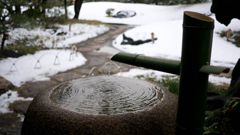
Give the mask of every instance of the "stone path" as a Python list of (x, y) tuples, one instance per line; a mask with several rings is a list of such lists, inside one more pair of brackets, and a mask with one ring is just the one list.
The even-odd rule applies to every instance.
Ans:
[[(5, 92), (10, 89), (13, 90), (18, 91), (19, 96), (27, 98), (36, 96), (40, 91), (61, 82), (88, 76), (92, 69), (91, 75), (108, 74), (109, 70), (109, 66), (110, 60), (114, 52), (118, 52), (118, 50), (111, 48), (112, 42), (118, 35), (131, 28), (130, 26), (116, 25), (110, 25), (110, 30), (94, 38), (89, 39), (80, 43), (76, 43), (77, 51), (81, 52), (87, 60), (85, 65), (63, 72), (62, 72), (50, 77), (50, 81), (29, 82), (18, 88), (13, 87), (11, 83), (0, 76), (0, 94)], [(0, 114), (0, 135), (18, 135), (20, 134), (22, 122), (21, 122), (19, 117), (16, 116), (19, 114), (25, 114), (30, 103), (30, 101), (17, 101), (9, 105), (10, 110), (15, 111), (12, 113)], [(128, 71), (131, 67), (130, 65), (115, 63), (122, 68), (117, 68), (117, 66), (112, 66), (111, 74), (116, 73), (122, 71)], [(108, 52), (101, 51), (102, 46), (108, 48)]]

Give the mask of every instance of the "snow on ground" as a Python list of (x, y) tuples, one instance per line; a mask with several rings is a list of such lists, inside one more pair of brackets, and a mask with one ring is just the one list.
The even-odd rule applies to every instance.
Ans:
[[(34, 55), (28, 55), (17, 58), (9, 58), (0, 60), (0, 76), (2, 76), (10, 81), (15, 85), (19, 87), (23, 84), (28, 81), (36, 81), (49, 79), (48, 75), (49, 76), (56, 74), (56, 73), (65, 71), (75, 67), (80, 66), (84, 64), (86, 60), (79, 52), (77, 57), (72, 61), (69, 61), (69, 57), (71, 53), (71, 50), (64, 51), (56, 50), (52, 49), (52, 50), (37, 51)], [(50, 29), (45, 29), (37, 28), (30, 30), (25, 29), (21, 28), (16, 28), (8, 33), (12, 37), (4, 43), (9, 44), (17, 40), (28, 40), (31, 42), (27, 42), (27, 45), (43, 45), (49, 48), (55, 48), (68, 47), (73, 44), (81, 42), (88, 39), (88, 38), (92, 38), (97, 36), (109, 30), (109, 27), (102, 25), (96, 25), (80, 24), (76, 23), (71, 25), (71, 31), (69, 31), (69, 25), (56, 25), (58, 28), (56, 33), (50, 33), (54, 30)], [(41, 69), (34, 69), (35, 64), (36, 64), (38, 59), (40, 59), (40, 63), (42, 67)], [(59, 61), (65, 64), (54, 65), (54, 61), (56, 58), (58, 56)], [(59, 36), (57, 34), (62, 32), (66, 32), (68, 34)], [(18, 72), (10, 72), (11, 68)], [(39, 58), (43, 55), (43, 58)], [(2, 38), (0, 35), (0, 39)]]
[[(206, 3), (189, 5), (183, 5), (163, 6), (159, 5), (141, 4), (126, 3), (110, 2), (89, 2), (87, 3), (83, 3), (80, 13), (79, 19), (94, 20), (98, 20), (103, 22), (112, 23), (119, 23), (133, 25), (143, 25), (151, 23), (164, 21), (175, 20), (181, 19), (183, 16), (182, 12), (187, 10), (191, 11), (195, 11), (197, 12), (210, 14), (210, 3)], [(113, 14), (115, 14), (119, 11), (124, 10), (131, 10), (136, 12), (136, 16), (135, 16), (131, 18), (122, 18), (120, 19), (107, 17), (106, 10), (109, 8), (113, 8), (114, 10)], [(74, 6), (69, 6), (68, 8), (68, 12), (71, 13), (70, 18), (73, 18), (74, 12)]]
[[(152, 43), (146, 43), (138, 46), (126, 45), (121, 45), (122, 40), (123, 42), (122, 34), (119, 35), (113, 43), (114, 47), (122, 51), (132, 53), (141, 54), (149, 56), (180, 60), (181, 59), (182, 35), (183, 11), (192, 11), (197, 12), (208, 15), (212, 14), (210, 13), (211, 2), (207, 3), (196, 4), (190, 5), (180, 5), (168, 6), (140, 4), (125, 3), (109, 2), (90, 2), (83, 4), (79, 18), (81, 19), (94, 20), (98, 20), (109, 23), (120, 23), (132, 25), (135, 25), (136, 27), (132, 29), (125, 32), (125, 35), (134, 39), (135, 40), (145, 40), (151, 38), (152, 31), (157, 39), (154, 44)], [(226, 27), (225, 25), (219, 23), (215, 18), (214, 13), (210, 16), (215, 20), (215, 26), (213, 38), (212, 50), (211, 65), (220, 66), (224, 66), (228, 67), (232, 69), (237, 61), (240, 57), (240, 49), (233, 44), (229, 42), (227, 42), (225, 38), (221, 38), (216, 32), (226, 31), (230, 28), (232, 31), (236, 31), (240, 30), (240, 20), (233, 19), (230, 25)], [(107, 17), (107, 14), (104, 12), (109, 8), (114, 8), (114, 14), (121, 10), (131, 10), (136, 12), (136, 16), (129, 18), (124, 18), (120, 19)], [(221, 83), (230, 83), (230, 79), (220, 77), (220, 78), (214, 76), (210, 76), (209, 80), (217, 84)], [(68, 10), (73, 13), (73, 6), (69, 6)]]
[[(203, 14), (210, 15), (211, 2), (207, 3), (184, 5), (163, 6), (159, 5), (137, 4), (128, 3), (106, 2), (89, 2), (83, 4), (80, 14), (79, 19), (98, 20), (109, 23), (120, 23), (132, 25), (138, 25), (138, 26), (126, 32), (125, 31), (125, 35), (134, 39), (135, 40), (143, 40), (151, 38), (152, 31), (158, 39), (154, 44), (150, 43), (146, 43), (138, 46), (125, 45), (121, 45), (122, 39), (122, 34), (118, 36), (114, 42), (113, 41), (113, 46), (122, 51), (133, 53), (143, 54), (148, 56), (161, 57), (172, 59), (180, 59), (181, 55), (182, 39), (182, 34), (183, 12), (186, 11), (191, 11), (198, 12)], [(212, 64), (215, 65), (227, 66), (233, 68), (234, 65), (240, 57), (240, 49), (233, 44), (229, 42), (227, 42), (225, 38), (221, 38), (216, 32), (226, 31), (230, 28), (233, 32), (234, 31), (240, 30), (240, 20), (233, 19), (229, 26), (226, 27), (225, 25), (221, 24), (215, 19), (215, 15), (209, 16), (216, 20), (215, 21), (215, 26), (213, 38), (212, 53)], [(107, 17), (106, 11), (109, 7), (115, 9), (113, 14), (115, 14), (119, 11), (124, 10), (132, 10), (136, 12), (136, 16), (129, 18), (115, 18)], [(70, 18), (73, 17), (74, 10), (74, 6), (69, 6), (67, 10), (71, 13)]]
[(10, 111), (8, 107), (10, 103), (14, 103), (12, 102), (20, 100), (26, 101), (30, 101), (34, 99), (32, 98), (28, 98), (18, 97), (18, 95), (17, 91), (13, 91), (9, 90), (8, 91), (0, 96), (0, 102), (1, 100), (0, 105), (0, 113), (9, 113), (14, 111)]
[[(14, 42), (16, 40), (33, 39), (32, 41), (27, 44), (32, 45), (40, 45), (42, 44), (47, 47), (50, 48), (69, 47), (70, 44), (72, 44), (87, 40), (89, 38), (96, 37), (96, 36), (105, 32), (109, 30), (109, 27), (104, 26), (106, 25), (102, 25), (96, 26), (97, 25), (80, 24), (76, 23), (78, 24), (72, 24), (71, 27), (71, 31), (69, 31), (69, 25), (55, 25), (59, 28), (56, 33), (49, 34), (53, 31), (52, 29), (48, 29), (44, 30), (45, 29), (38, 28), (31, 30), (29, 30), (21, 28), (16, 28), (12, 31), (9, 32), (9, 35), (11, 35), (11, 37), (8, 41), (7, 39), (5, 44), (9, 44)], [(65, 35), (58, 36), (57, 34), (61, 32), (67, 32), (67, 34)]]
[[(177, 77), (177, 75), (172, 74), (164, 72), (154, 70), (138, 69), (132, 69), (128, 72), (121, 72), (115, 75), (118, 76), (122, 76), (131, 78), (135, 78), (138, 75), (143, 75), (145, 77), (153, 77), (157, 79), (158, 80), (160, 80), (164, 78), (164, 76), (173, 76), (173, 78)], [(213, 76), (214, 75), (209, 75), (209, 82), (216, 84), (214, 85), (230, 84), (231, 79), (223, 77)]]
[(76, 57), (76, 53), (72, 54), (71, 55), (71, 50), (46, 50), (42, 51), (38, 51), (33, 55), (28, 54), (28, 55), (17, 58), (10, 58), (4, 59), (0, 61), (0, 76), (2, 76), (13, 83), (13, 85), (17, 86), (18, 87), (25, 83), (26, 82), (30, 81), (49, 80), (49, 76), (51, 76), (59, 72), (65, 71), (82, 65), (86, 62), (86, 60), (82, 54), (78, 52)]
[[(143, 44), (138, 46), (126, 45), (120, 45), (123, 40), (122, 34), (117, 37), (115, 41), (113, 41), (113, 46), (122, 51), (132, 53), (143, 54), (147, 56), (161, 57), (171, 59), (175, 59), (180, 60), (181, 56), (182, 42), (182, 20), (172, 20), (174, 21), (169, 21), (156, 23), (140, 26), (125, 32), (125, 35), (134, 39), (135, 40), (142, 40), (151, 39), (151, 33), (152, 31), (157, 39), (154, 44), (152, 42)], [(221, 66), (225, 66), (233, 68), (235, 64), (240, 57), (240, 48), (236, 46), (230, 42), (227, 42), (225, 38), (221, 38), (216, 32), (221, 32), (222, 30), (226, 30), (228, 29), (223, 27), (215, 20), (215, 30), (213, 35), (212, 54), (211, 59), (212, 65)], [(234, 19), (231, 24), (228, 28), (231, 28), (233, 31), (240, 30), (240, 24), (239, 26), (240, 20)]]

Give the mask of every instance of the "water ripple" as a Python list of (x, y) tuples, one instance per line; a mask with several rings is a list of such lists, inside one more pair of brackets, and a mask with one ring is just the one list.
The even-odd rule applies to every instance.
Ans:
[(93, 114), (116, 114), (120, 113), (131, 112), (146, 109), (144, 108), (150, 107), (157, 103), (161, 101), (162, 95), (162, 91), (158, 86), (148, 82), (129, 78), (112, 76), (94, 76), (96, 77), (83, 78), (65, 83), (62, 83), (61, 85), (54, 89), (50, 97), (54, 104), (61, 107), (74, 111), (82, 113)]

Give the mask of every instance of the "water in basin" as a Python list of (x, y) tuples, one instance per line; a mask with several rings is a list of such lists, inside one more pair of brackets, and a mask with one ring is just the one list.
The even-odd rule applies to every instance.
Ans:
[(160, 88), (156, 85), (152, 83), (140, 80), (122, 77), (112, 76), (94, 76), (96, 77), (83, 78), (63, 83), (55, 88), (54, 89), (50, 96), (51, 101), (56, 105), (63, 108), (71, 110), (76, 112), (90, 114), (116, 114), (129, 112), (133, 112), (146, 109), (149, 109), (162, 100), (163, 94)]

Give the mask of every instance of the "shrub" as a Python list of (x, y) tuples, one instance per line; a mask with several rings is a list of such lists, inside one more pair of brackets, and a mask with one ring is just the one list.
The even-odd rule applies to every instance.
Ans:
[(106, 15), (107, 13), (108, 17), (112, 17), (111, 16), (113, 13), (114, 9), (112, 8), (110, 8), (106, 10)]
[[(234, 31), (231, 33), (231, 37), (229, 38), (234, 39), (229, 41), (230, 42), (231, 42), (237, 46), (238, 47), (240, 47), (240, 31)], [(218, 32), (216, 33), (220, 35), (220, 37), (225, 38), (223, 37), (227, 37), (227, 32), (225, 31), (220, 31), (222, 32)]]
[(34, 36), (36, 37), (29, 39), (27, 36), (22, 39), (19, 38), (17, 39), (12, 43), (6, 45), (6, 49), (8, 50), (12, 50), (15, 51), (24, 55), (27, 54), (34, 54), (35, 52), (40, 50), (44, 48), (44, 46), (41, 42), (41, 39), (40, 42), (35, 43), (35, 41), (39, 39), (39, 36)]
[(237, 31), (233, 33), (233, 36), (232, 36), (235, 41), (234, 40), (234, 44), (238, 47), (240, 47), (240, 31)]
[(225, 135), (239, 135), (240, 133), (234, 129), (233, 130), (234, 125), (239, 126), (238, 123), (232, 121), (235, 121), (235, 118), (232, 116), (237, 115), (235, 114), (233, 113), (237, 113), (237, 108), (239, 109), (240, 98), (236, 98), (234, 97), (228, 102), (227, 102), (225, 106), (219, 109), (212, 111), (207, 111), (206, 114), (204, 131), (204, 135), (220, 135), (218, 134)]

